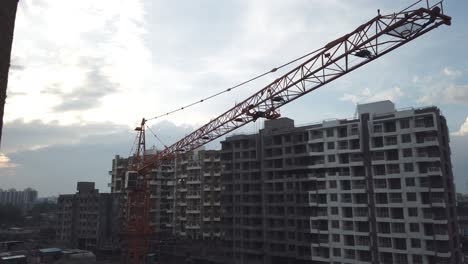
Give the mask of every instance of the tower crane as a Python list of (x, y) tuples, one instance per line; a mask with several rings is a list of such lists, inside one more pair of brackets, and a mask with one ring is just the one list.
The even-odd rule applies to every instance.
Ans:
[[(451, 25), (451, 17), (444, 14), (442, 1), (430, 5), (428, 0), (420, 0), (402, 11), (387, 15), (381, 15), (380, 10), (376, 16), (349, 33), (328, 43), (299, 65), (263, 88), (254, 94), (188, 135), (154, 155), (145, 155), (145, 132), (146, 120), (142, 119), (140, 125), (135, 129), (137, 133), (138, 145), (130, 170), (126, 174), (126, 199), (124, 210), (123, 239), (125, 243), (125, 263), (144, 263), (148, 251), (149, 241), (154, 233), (150, 225), (149, 212), (151, 207), (150, 200), (150, 174), (151, 170), (174, 158), (177, 152), (193, 150), (259, 118), (274, 119), (280, 117), (279, 108), (372, 61), (442, 25)], [(276, 68), (270, 72), (276, 72)]]

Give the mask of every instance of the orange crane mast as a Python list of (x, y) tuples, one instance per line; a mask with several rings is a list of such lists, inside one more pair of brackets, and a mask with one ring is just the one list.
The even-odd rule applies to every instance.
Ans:
[[(278, 109), (284, 105), (380, 57), (397, 48), (442, 25), (451, 25), (451, 17), (444, 15), (442, 1), (432, 5), (426, 0), (420, 0), (402, 11), (388, 15), (379, 14), (349, 33), (327, 44), (313, 53), (302, 63), (254, 94), (172, 145), (151, 156), (145, 156), (145, 130), (146, 120), (142, 119), (140, 126), (136, 128), (138, 141), (138, 147), (133, 160), (131, 170), (126, 173), (126, 203), (124, 207), (123, 242), (124, 259), (125, 263), (145, 263), (145, 259), (148, 252), (149, 242), (154, 234), (150, 225), (149, 212), (151, 207), (149, 182), (151, 170), (160, 166), (163, 162), (172, 160), (177, 152), (193, 150), (259, 118), (274, 119), (280, 117)], [(276, 68), (270, 72), (276, 72)]]

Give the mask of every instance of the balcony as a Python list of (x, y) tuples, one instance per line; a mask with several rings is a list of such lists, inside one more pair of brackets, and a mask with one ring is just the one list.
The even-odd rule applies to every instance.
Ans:
[(356, 190), (359, 189), (366, 189), (366, 185), (364, 184), (354, 184), (353, 182), (352, 187), (352, 189)]
[(186, 183), (189, 184), (201, 184), (201, 180), (199, 179), (188, 179)]

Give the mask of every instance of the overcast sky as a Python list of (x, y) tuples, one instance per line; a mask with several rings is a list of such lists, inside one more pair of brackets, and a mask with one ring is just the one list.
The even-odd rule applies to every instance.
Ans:
[[(409, 1), (334, 0), (330, 1), (294, 0), (183, 1), (133, 0), (86, 0), (74, 1), (52, 0), (20, 0), (14, 39), (3, 135), (0, 153), (0, 189), (35, 187), (41, 196), (74, 192), (77, 180), (95, 181), (100, 191), (108, 191), (109, 172), (113, 155), (129, 156), (134, 137), (133, 128), (144, 117), (152, 117), (229, 87), (323, 46), (330, 41), (347, 33), (375, 16), (379, 8), (383, 14), (395, 12), (409, 5)], [(327, 119), (353, 117), (357, 103), (389, 99), (399, 108), (438, 105), (447, 119), (451, 134), (452, 157), (458, 191), (467, 192), (468, 126), (468, 34), (468, 1), (448, 0), (444, 3), (445, 12), (453, 17), (452, 27), (443, 26), (283, 108), (281, 114), (294, 119), (298, 125)], [(285, 72), (279, 72), (195, 108), (155, 121), (150, 124), (166, 144), (170, 144), (261, 88)], [(243, 132), (255, 132), (262, 124), (247, 125)], [(148, 145), (162, 146), (149, 137)]]

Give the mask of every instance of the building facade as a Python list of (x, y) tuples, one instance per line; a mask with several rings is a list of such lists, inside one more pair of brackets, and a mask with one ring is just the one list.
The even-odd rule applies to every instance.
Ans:
[(436, 107), (396, 111), (393, 104), (389, 101), (358, 105), (357, 118), (328, 121), (313, 125), (295, 127), (293, 120), (285, 118), (265, 122), (265, 128), (255, 135), (239, 135), (226, 138), (222, 143), (221, 162), (223, 167), (222, 184), (222, 217), (223, 245), (227, 259), (234, 263), (407, 263), (415, 264), (430, 263), (461, 263), (460, 238), (458, 233), (455, 194), (450, 156), (449, 136), (445, 119)]
[[(152, 207), (150, 211), (152, 220), (151, 224), (159, 239), (173, 237), (197, 240), (210, 239), (216, 239), (220, 237), (220, 194), (221, 190), (220, 181), (221, 173), (219, 151), (199, 149), (194, 151), (177, 153), (175, 159), (151, 171), (150, 180)], [(126, 173), (131, 162), (131, 158), (123, 158), (116, 156), (113, 161), (113, 169), (109, 172), (112, 177), (111, 184), (112, 193), (125, 193)], [(148, 151), (147, 155), (152, 155)]]
[(38, 197), (38, 193), (35, 189), (27, 188), (22, 191), (19, 191), (14, 189), (4, 190), (0, 189), (0, 204), (7, 205), (11, 205), (27, 209), (31, 207), (36, 201)]
[(460, 229), (460, 234), (466, 239), (468, 239), (468, 195), (462, 195), (460, 193), (457, 197), (458, 221)]
[(77, 194), (60, 195), (58, 199), (57, 219), (56, 228), (56, 241), (60, 244), (70, 247), (88, 250), (105, 250), (107, 249), (112, 250), (119, 247), (119, 217), (120, 213), (119, 202), (119, 194), (99, 193), (99, 190), (94, 188), (94, 182), (78, 182), (77, 187)]

